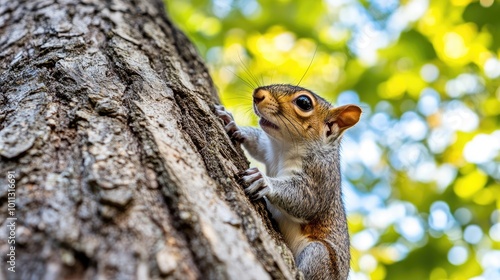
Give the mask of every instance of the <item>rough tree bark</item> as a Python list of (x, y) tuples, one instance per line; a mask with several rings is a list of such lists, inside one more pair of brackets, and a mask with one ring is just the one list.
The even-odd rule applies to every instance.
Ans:
[[(291, 279), (300, 278), (293, 264), (293, 258), (268, 219), (262, 202), (251, 204), (237, 183), (237, 173), (247, 168), (248, 164), (239, 148), (232, 144), (212, 110), (219, 99), (206, 68), (188, 39), (171, 24), (160, 0), (48, 0), (22, 1), (0, 0), (0, 241), (0, 279), (235, 279)], [(15, 246), (15, 273), (8, 270), (11, 250)], [(8, 244), (11, 223), (15, 222), (15, 244)], [(9, 172), (15, 176), (15, 190), (8, 180)], [(10, 203), (9, 193), (15, 193), (15, 208)]]

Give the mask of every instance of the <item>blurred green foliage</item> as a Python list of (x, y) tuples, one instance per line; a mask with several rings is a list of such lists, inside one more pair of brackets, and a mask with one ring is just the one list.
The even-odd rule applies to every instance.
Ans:
[(353, 257), (351, 279), (500, 279), (500, 43), (500, 2), (491, 0), (474, 1), (470, 0), (435, 1), (419, 0), (326, 0), (322, 1), (206, 0), (166, 0), (169, 14), (194, 42), (207, 61), (223, 102), (234, 115), (239, 125), (257, 125), (251, 109), (251, 92), (255, 86), (273, 83), (299, 83), (337, 104), (358, 103), (364, 108), (363, 120), (345, 136), (343, 153), (345, 202), (349, 213)]

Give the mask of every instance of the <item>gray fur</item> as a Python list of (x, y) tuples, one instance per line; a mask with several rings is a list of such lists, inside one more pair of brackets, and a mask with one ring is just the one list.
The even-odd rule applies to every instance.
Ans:
[[(303, 272), (307, 279), (347, 279), (350, 266), (350, 245), (345, 210), (342, 199), (340, 165), (340, 135), (332, 135), (327, 144), (319, 142), (306, 144), (308, 152), (303, 155), (302, 162), (302, 170), (286, 177), (267, 177), (270, 183), (272, 191), (269, 191), (266, 195), (268, 202), (280, 208), (290, 215), (306, 223), (316, 220), (321, 220), (325, 224), (329, 225), (329, 231), (324, 242), (312, 241), (296, 257), (298, 267)], [(257, 141), (245, 141), (244, 146), (254, 158), (263, 158), (264, 154), (252, 153), (260, 150), (254, 146)], [(252, 137), (257, 139), (266, 135), (263, 131), (252, 128)], [(330, 256), (326, 246), (330, 247), (334, 256)], [(330, 261), (331, 257), (337, 261), (333, 265)], [(257, 130), (262, 134), (257, 136)], [(248, 128), (242, 128), (245, 132)]]
[[(244, 172), (242, 179), (246, 186), (245, 192), (253, 199), (265, 198), (268, 208), (277, 222), (284, 237), (294, 254), (298, 267), (304, 274), (306, 279), (347, 279), (350, 267), (350, 245), (345, 210), (342, 199), (340, 165), (340, 146), (341, 136), (345, 128), (340, 129), (336, 123), (329, 124), (328, 137), (318, 137), (318, 140), (302, 141), (298, 139), (289, 143), (274, 139), (260, 129), (248, 127), (239, 128), (234, 124), (232, 116), (221, 107), (217, 107), (217, 112), (224, 122), (228, 134), (243, 145), (253, 158), (266, 164), (266, 176), (255, 167)], [(275, 85), (263, 88), (274, 94), (292, 94), (297, 91), (305, 89), (288, 85)], [(326, 102), (321, 97), (314, 95), (319, 100)]]

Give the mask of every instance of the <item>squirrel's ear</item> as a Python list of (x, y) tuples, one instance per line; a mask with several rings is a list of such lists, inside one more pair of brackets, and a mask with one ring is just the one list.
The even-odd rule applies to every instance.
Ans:
[(330, 117), (328, 121), (328, 125), (330, 128), (330, 136), (333, 131), (332, 125), (337, 124), (340, 133), (341, 132), (351, 127), (356, 124), (359, 120), (362, 112), (361, 108), (355, 105), (349, 104), (351, 105), (346, 105), (331, 109), (330, 112)]
[(346, 105), (333, 109), (339, 112), (336, 121), (338, 125), (341, 130), (344, 130), (353, 126), (354, 125), (359, 121), (361, 113), (362, 112), (361, 108), (355, 105)]

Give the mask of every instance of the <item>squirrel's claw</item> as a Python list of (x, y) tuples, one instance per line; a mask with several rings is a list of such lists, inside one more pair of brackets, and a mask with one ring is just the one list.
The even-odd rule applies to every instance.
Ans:
[(269, 192), (269, 188), (266, 183), (265, 183), (263, 178), (256, 182), (258, 185), (255, 192), (251, 193), (250, 191), (246, 191), (246, 194), (253, 200), (257, 200), (263, 197)]
[(243, 143), (245, 141), (245, 137), (242, 132), (238, 129), (232, 133), (231, 137), (237, 141), (241, 143)]
[(249, 199), (255, 200), (259, 199), (266, 195), (269, 191), (269, 183), (266, 176), (261, 173), (256, 167), (253, 167), (239, 174), (244, 175), (239, 181), (240, 183), (244, 183), (246, 185), (245, 189), (245, 193), (251, 198)]
[(239, 174), (243, 176), (246, 175), (251, 175), (257, 173), (261, 172), (260, 171), (257, 167), (253, 167), (251, 168), (250, 168), (240, 173)]
[(231, 120), (225, 127), (226, 132), (230, 135), (233, 135), (237, 130), (238, 132), (238, 128), (235, 122)]
[(224, 127), (228, 135), (233, 139), (241, 143), (245, 140), (245, 138), (243, 134), (234, 121), (234, 119), (231, 113), (227, 112), (224, 107), (219, 105), (215, 105), (216, 113), (218, 116), (223, 122)]
[(228, 125), (232, 120), (233, 122), (233, 117), (231, 113), (227, 112), (223, 106), (219, 105), (215, 105), (216, 113), (219, 117), (219, 118), (223, 120), (224, 125)]

